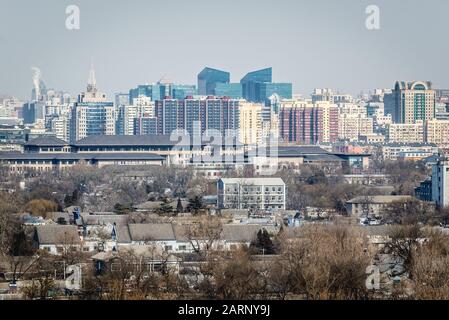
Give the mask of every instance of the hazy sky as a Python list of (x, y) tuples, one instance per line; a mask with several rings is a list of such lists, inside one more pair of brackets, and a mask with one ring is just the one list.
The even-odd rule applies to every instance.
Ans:
[[(0, 93), (29, 98), (32, 86), (32, 67), (40, 67), (46, 86), (76, 94), (85, 89), (91, 56), (94, 60), (98, 87), (109, 94), (130, 89), (140, 83), (155, 82), (164, 76), (176, 83), (196, 84), (197, 73), (206, 65), (231, 72), (231, 81), (236, 82), (247, 72), (269, 66), (273, 67), (274, 80), (280, 82), (293, 82), (294, 92), (308, 94), (314, 87), (328, 87), (353, 94), (379, 87), (392, 87), (395, 80), (432, 80), (435, 87), (449, 87), (449, 52), (448, 29), (449, 1), (442, 0), (258, 0), (64, 0), (0, 0)], [(72, 4), (79, 5), (81, 16), (80, 30), (70, 31), (65, 28), (65, 7)], [(370, 31), (365, 28), (365, 7), (373, 3), (380, 7), (380, 30)]]

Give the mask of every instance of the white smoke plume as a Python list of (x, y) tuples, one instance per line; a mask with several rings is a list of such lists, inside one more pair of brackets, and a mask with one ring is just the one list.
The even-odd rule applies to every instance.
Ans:
[(33, 72), (33, 82), (35, 90), (35, 93), (36, 99), (39, 99), (40, 93), (40, 87), (41, 75), (41, 71), (40, 69), (36, 67), (32, 67), (31, 69)]

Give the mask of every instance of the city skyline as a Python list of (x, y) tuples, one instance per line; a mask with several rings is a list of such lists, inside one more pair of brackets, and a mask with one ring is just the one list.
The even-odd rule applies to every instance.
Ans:
[[(65, 25), (67, 0), (43, 9), (43, 4), (2, 0), (0, 4), (6, 8), (0, 20), (0, 40), (8, 50), (0, 52), (2, 75), (0, 79), (0, 93), (28, 100), (32, 86), (32, 67), (39, 67), (47, 87), (70, 92), (74, 96), (83, 91), (87, 79), (90, 60), (94, 59), (99, 87), (112, 99), (114, 93), (126, 91), (139, 84), (156, 82), (163, 77), (175, 83), (196, 84), (197, 73), (207, 66), (231, 72), (231, 82), (237, 82), (248, 72), (268, 67), (275, 69), (274, 82), (293, 82), (293, 93), (310, 94), (313, 88), (328, 87), (344, 93), (356, 94), (378, 88), (391, 88), (396, 80), (431, 80), (435, 89), (449, 87), (449, 82), (445, 79), (449, 66), (442, 62), (449, 45), (437, 39), (442, 38), (444, 30), (444, 14), (449, 8), (449, 4), (435, 1), (423, 8), (415, 1), (410, 1), (406, 7), (400, 2), (375, 1), (380, 9), (380, 30), (368, 30), (365, 26), (367, 1), (354, 2), (346, 1), (335, 4), (330, 1), (318, 1), (314, 3), (281, 1), (283, 5), (276, 8), (273, 4), (258, 1), (257, 15), (252, 14), (255, 1), (227, 4), (214, 1), (200, 1), (188, 4), (177, 2), (171, 4), (136, 1), (131, 4), (123, 2), (114, 3), (77, 1), (81, 17), (80, 30), (66, 30)], [(218, 12), (227, 14), (233, 23), (217, 24), (213, 14), (205, 16), (205, 12)], [(426, 39), (426, 45), (416, 47), (416, 39)], [(229, 43), (230, 50), (222, 50), (222, 43)], [(189, 63), (184, 63), (183, 55), (189, 57)], [(169, 15), (174, 24), (163, 19)], [(214, 45), (218, 50), (206, 50)], [(420, 65), (413, 63), (419, 58)]]

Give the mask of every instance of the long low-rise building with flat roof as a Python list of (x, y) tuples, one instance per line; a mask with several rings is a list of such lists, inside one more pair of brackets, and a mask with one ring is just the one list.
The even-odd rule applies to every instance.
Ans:
[(156, 165), (160, 166), (164, 164), (165, 157), (155, 154), (150, 153), (146, 154), (116, 154), (112, 153), (94, 154), (62, 153), (46, 153), (42, 154), (24, 153), (0, 153), (0, 163), (7, 165), (11, 172), (21, 172), (29, 170), (42, 171), (48, 171), (64, 169), (79, 164), (85, 164), (100, 167), (111, 165)]
[(33, 139), (25, 144), (23, 153), (13, 152), (0, 153), (0, 163), (8, 165), (13, 172), (19, 172), (30, 169), (41, 171), (56, 169), (62, 169), (82, 162), (101, 167), (107, 165), (168, 165), (187, 166), (195, 168), (198, 173), (211, 178), (218, 178), (225, 172), (229, 170), (238, 170), (247, 165), (253, 165), (256, 174), (271, 174), (286, 168), (298, 170), (301, 164), (315, 164), (329, 169), (347, 167), (353, 169), (368, 169), (370, 154), (361, 154), (333, 153), (316, 146), (281, 145), (271, 149), (262, 147), (241, 145), (236, 142), (232, 145), (216, 145), (218, 141), (202, 141), (195, 145), (192, 140), (180, 138), (176, 139), (166, 135), (118, 136), (90, 136), (74, 143), (70, 143), (51, 136)]

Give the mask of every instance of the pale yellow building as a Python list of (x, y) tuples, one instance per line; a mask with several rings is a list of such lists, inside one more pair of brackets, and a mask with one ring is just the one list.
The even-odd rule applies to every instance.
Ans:
[(258, 144), (262, 141), (263, 133), (263, 128), (262, 113), (263, 105), (254, 103), (244, 103), (239, 107), (240, 112), (240, 116), (239, 134), (240, 142), (247, 145), (254, 144)]
[(401, 123), (391, 124), (387, 126), (387, 138), (388, 142), (393, 143), (420, 143), (424, 142), (424, 126), (423, 121), (417, 121), (416, 123), (400, 124)]
[(425, 139), (427, 143), (433, 143), (441, 147), (449, 147), (449, 120), (440, 120), (434, 119), (426, 121), (425, 132)]

